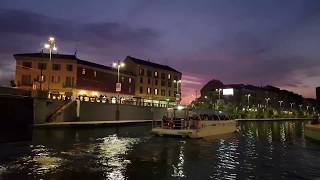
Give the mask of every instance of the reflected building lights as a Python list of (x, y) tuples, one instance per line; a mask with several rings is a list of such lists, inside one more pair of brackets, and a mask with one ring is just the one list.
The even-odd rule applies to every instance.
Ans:
[(173, 169), (173, 172), (172, 176), (175, 177), (183, 178), (186, 177), (186, 176), (184, 172), (184, 161), (185, 163), (184, 156), (184, 146), (186, 142), (187, 141), (180, 141), (181, 147), (180, 145), (179, 153), (179, 157), (177, 166), (173, 165), (172, 164)]
[(98, 151), (99, 155), (98, 156), (98, 162), (104, 167), (102, 167), (104, 175), (107, 179), (125, 179), (125, 175), (124, 174), (127, 166), (130, 162), (130, 160), (125, 159), (125, 156), (130, 149), (132, 149), (133, 145), (139, 142), (139, 139), (133, 138), (120, 138), (116, 136), (118, 135), (112, 135), (107, 137), (98, 139), (96, 140), (100, 140), (103, 141), (96, 146), (98, 147), (93, 147), (92, 146), (91, 151)]

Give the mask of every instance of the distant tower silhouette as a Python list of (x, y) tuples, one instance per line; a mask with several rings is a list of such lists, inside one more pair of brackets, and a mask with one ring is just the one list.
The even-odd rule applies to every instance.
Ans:
[(316, 87), (316, 99), (319, 100), (320, 100), (320, 87)]

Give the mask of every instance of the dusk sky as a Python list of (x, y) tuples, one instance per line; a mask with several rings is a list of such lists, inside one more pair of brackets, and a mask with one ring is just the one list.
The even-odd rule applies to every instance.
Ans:
[(151, 0), (117, 0), (113, 1), (99, 0), (79, 0), (75, 1), (57, 0), (53, 1), (33, 0), (0, 0), (0, 84), (7, 85), (9, 80), (14, 79), (15, 61), (12, 55), (16, 53), (40, 52), (49, 35), (56, 36), (59, 53), (72, 54), (77, 50), (78, 58), (106, 65), (110, 65), (113, 61), (124, 58), (128, 55), (143, 59), (149, 59), (153, 62), (170, 65), (183, 73), (183, 96), (185, 102), (189, 101), (206, 82), (212, 79), (218, 79), (226, 83), (246, 83), (261, 86), (272, 85), (293, 91), (307, 97), (315, 97), (315, 87), (320, 85), (320, 0), (314, 0), (215, 0), (201, 1), (182, 0), (178, 1), (170, 0), (155, 1)]

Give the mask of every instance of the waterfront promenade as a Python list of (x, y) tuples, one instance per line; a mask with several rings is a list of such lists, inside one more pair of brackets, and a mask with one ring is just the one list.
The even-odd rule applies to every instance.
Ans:
[(260, 119), (236, 119), (234, 120), (241, 121), (281, 121), (296, 120), (313, 120), (313, 118), (264, 118)]
[(35, 124), (32, 126), (37, 127), (78, 127), (95, 126), (106, 126), (119, 125), (123, 125), (141, 123), (149, 123), (153, 121), (162, 121), (160, 120), (121, 120), (117, 121), (84, 121), (78, 122), (57, 122), (49, 123)]

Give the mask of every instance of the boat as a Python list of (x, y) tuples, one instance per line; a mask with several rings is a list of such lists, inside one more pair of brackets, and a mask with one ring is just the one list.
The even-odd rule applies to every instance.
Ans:
[(316, 118), (310, 123), (305, 125), (304, 134), (305, 132), (305, 137), (310, 138), (308, 139), (314, 140), (320, 142), (320, 120)]
[(236, 132), (237, 130), (237, 121), (229, 119), (229, 116), (224, 113), (220, 111), (209, 110), (201, 109), (196, 109), (192, 110), (182, 106), (178, 106), (173, 108), (168, 108), (167, 115), (162, 118), (161, 124), (153, 124), (152, 133), (159, 136), (176, 136), (185, 138), (202, 138), (225, 135)]

